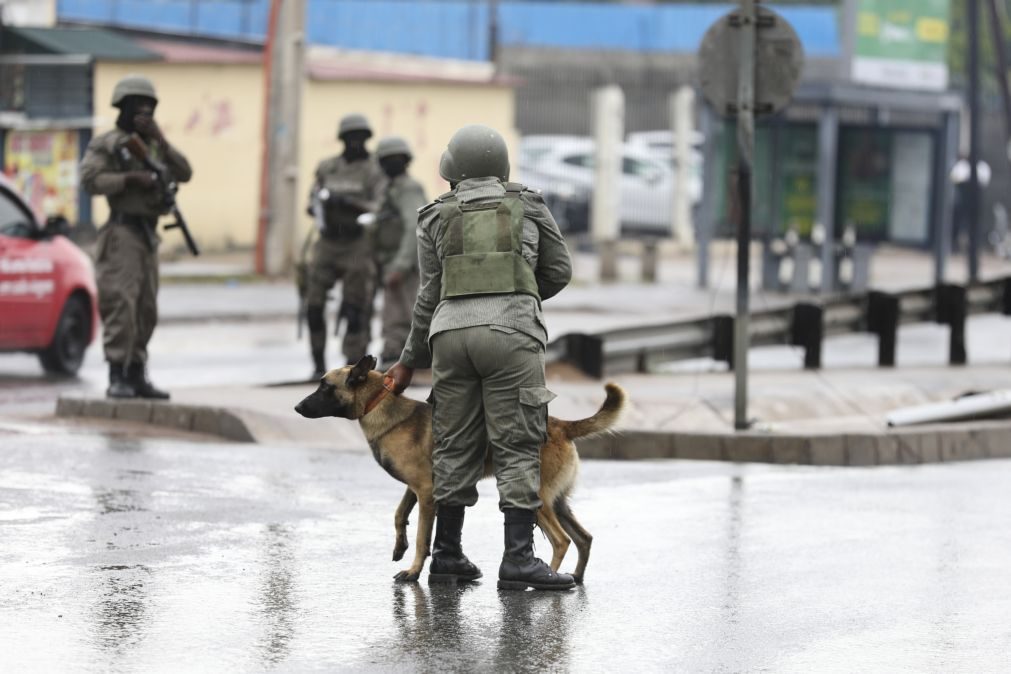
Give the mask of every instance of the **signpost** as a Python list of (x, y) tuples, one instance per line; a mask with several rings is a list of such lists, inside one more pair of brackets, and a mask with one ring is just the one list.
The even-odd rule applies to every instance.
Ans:
[(788, 23), (772, 10), (757, 6), (757, 0), (740, 0), (740, 7), (721, 18), (706, 32), (699, 50), (700, 76), (703, 95), (718, 114), (737, 118), (738, 159), (736, 212), (737, 216), (737, 284), (733, 358), (732, 363), (735, 373), (735, 430), (748, 429), (747, 408), (747, 374), (749, 294), (749, 274), (751, 226), (752, 168), (754, 141), (754, 119), (756, 115), (771, 114), (783, 108), (789, 101), (799, 79), (803, 60), (802, 48), (796, 34)]

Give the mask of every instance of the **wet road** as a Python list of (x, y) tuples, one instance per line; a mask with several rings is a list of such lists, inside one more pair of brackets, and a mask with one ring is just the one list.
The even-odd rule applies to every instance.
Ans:
[[(61, 435), (40, 426), (30, 433), (0, 433), (0, 622), (3, 626), (0, 671), (777, 671), (1008, 671), (1011, 667), (1011, 528), (1011, 461), (993, 461), (903, 468), (828, 469), (679, 462), (585, 462), (573, 509), (595, 538), (585, 586), (567, 594), (499, 593), (494, 586), (502, 530), (491, 483), (481, 483), (482, 500), (468, 515), (464, 546), (486, 573), (484, 582), (463, 590), (396, 584), (391, 579), (402, 563), (391, 562), (393, 511), (402, 491), (368, 456), (333, 451), (157, 440), (69, 432)], [(538, 536), (541, 555), (550, 547)]]

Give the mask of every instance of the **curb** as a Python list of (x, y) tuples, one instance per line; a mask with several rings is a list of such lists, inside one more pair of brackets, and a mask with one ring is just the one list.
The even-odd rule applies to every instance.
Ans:
[[(1011, 421), (978, 421), (949, 425), (937, 425), (884, 430), (880, 433), (800, 434), (771, 434), (765, 433), (711, 434), (628, 430), (581, 440), (578, 444), (579, 455), (585, 459), (638, 460), (663, 459), (680, 459), (856, 467), (864, 466), (907, 465), (994, 458), (1011, 458)], [(57, 402), (56, 414), (60, 417), (83, 417), (126, 420), (181, 430), (215, 435), (231, 441), (255, 443), (264, 440), (255, 429), (267, 427), (226, 408), (137, 400), (117, 400), (63, 396)]]
[(62, 396), (57, 400), (56, 413), (57, 417), (78, 417), (122, 420), (145, 423), (157, 426), (215, 435), (225, 439), (240, 442), (258, 442), (245, 421), (229, 409), (203, 406), (192, 406), (136, 399), (117, 400)]
[(579, 455), (587, 459), (686, 459), (787, 464), (860, 467), (864, 466), (907, 465), (993, 458), (1011, 458), (1011, 421), (977, 421), (951, 426), (934, 425), (911, 428), (885, 430), (880, 433), (800, 434), (699, 434), (670, 432), (624, 431), (579, 441)]

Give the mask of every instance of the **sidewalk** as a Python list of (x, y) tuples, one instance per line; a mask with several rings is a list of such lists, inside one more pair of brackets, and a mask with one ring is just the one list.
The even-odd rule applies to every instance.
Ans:
[[(597, 458), (688, 458), (849, 465), (916, 463), (955, 459), (1011, 456), (1011, 421), (975, 422), (892, 431), (884, 423), (885, 413), (900, 407), (950, 399), (967, 391), (1007, 388), (1011, 363), (954, 368), (916, 365), (887, 369), (845, 366), (813, 372), (786, 364), (784, 369), (751, 371), (749, 389), (749, 414), (760, 422), (751, 432), (733, 432), (733, 373), (689, 371), (615, 377), (629, 391), (630, 405), (616, 435), (579, 442), (581, 455)], [(292, 408), (314, 385), (269, 387), (230, 386), (178, 389), (171, 404), (64, 397), (58, 405), (59, 415), (117, 418), (209, 433), (239, 441), (281, 444), (290, 443), (369, 451), (355, 423), (333, 419), (309, 421), (296, 415)], [(664, 251), (657, 285), (637, 283), (638, 259), (624, 254), (620, 263), (621, 282), (605, 285), (596, 282), (597, 260), (592, 254), (575, 254), (574, 282), (562, 295), (544, 303), (551, 339), (566, 333), (663, 322), (734, 310), (733, 246), (719, 245), (713, 253), (711, 290), (696, 289), (694, 255)], [(248, 280), (241, 258), (208, 258), (167, 263), (160, 304), (163, 322), (295, 320), (296, 298), (292, 283)], [(571, 419), (591, 415), (603, 400), (603, 385), (560, 363), (549, 368), (549, 386), (559, 397), (550, 405), (553, 416)], [(873, 287), (893, 290), (931, 285), (932, 263), (929, 254), (885, 248), (876, 258), (872, 271)], [(1010, 323), (997, 317), (984, 335), (991, 362), (1001, 362), (1011, 335)], [(751, 301), (754, 308), (791, 304), (799, 298), (756, 291)], [(1011, 274), (1010, 263), (987, 257), (983, 265), (983, 277)], [(952, 260), (950, 282), (964, 279), (964, 260)], [(420, 385), (407, 394), (424, 399), (429, 388)]]

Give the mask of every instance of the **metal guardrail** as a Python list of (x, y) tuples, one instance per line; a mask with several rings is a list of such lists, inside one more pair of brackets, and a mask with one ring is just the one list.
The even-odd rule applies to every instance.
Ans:
[[(934, 322), (950, 326), (949, 364), (967, 363), (965, 344), (965, 324), (967, 315), (985, 313), (1011, 314), (1011, 276), (973, 284), (968, 287), (949, 284), (895, 293), (876, 291), (832, 298), (819, 303), (799, 302), (792, 307), (755, 311), (750, 314), (749, 330), (752, 346), (793, 345), (805, 349), (804, 368), (820, 369), (822, 342), (828, 336), (866, 332), (878, 336), (878, 366), (894, 366), (898, 327), (903, 324)], [(572, 364), (588, 375), (599, 378), (617, 373), (648, 372), (658, 364), (680, 360), (710, 357), (733, 367), (733, 315), (719, 315), (658, 325), (618, 329), (596, 333), (574, 333), (561, 336), (548, 345), (548, 360)]]

